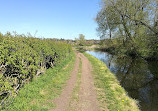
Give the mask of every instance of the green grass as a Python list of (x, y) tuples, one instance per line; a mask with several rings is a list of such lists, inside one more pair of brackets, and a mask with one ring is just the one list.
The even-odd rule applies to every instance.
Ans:
[(129, 97), (124, 89), (119, 83), (116, 77), (110, 71), (104, 63), (91, 55), (84, 53), (84, 55), (88, 58), (92, 65), (93, 69), (93, 74), (96, 90), (97, 88), (98, 99), (100, 103), (101, 110), (109, 109), (109, 111), (139, 111), (139, 108), (137, 104), (137, 101)]
[(78, 104), (79, 100), (79, 94), (81, 81), (82, 65), (82, 62), (80, 57), (79, 70), (78, 68), (77, 80), (75, 86), (74, 90), (73, 88), (72, 96), (69, 103), (69, 108), (68, 106), (67, 111), (76, 111), (76, 108)]
[(59, 96), (61, 92), (61, 91), (65, 84), (67, 79), (69, 79), (70, 75), (70, 73), (74, 67), (75, 59), (75, 54), (73, 53), (71, 57), (67, 58), (64, 62), (57, 66), (52, 69), (51, 68), (46, 71), (46, 74), (42, 75), (38, 78), (32, 82), (26, 85), (25, 86), (25, 87), (21, 89), (18, 95), (14, 100), (12, 104), (6, 109), (3, 110), (16, 111), (46, 111), (56, 106), (53, 104), (53, 100), (54, 98)]
[[(80, 52), (82, 53), (88, 50), (98, 50), (99, 46), (100, 45), (91, 45), (89, 46), (75, 46), (75, 49)], [(93, 48), (93, 46), (94, 46), (94, 47)]]

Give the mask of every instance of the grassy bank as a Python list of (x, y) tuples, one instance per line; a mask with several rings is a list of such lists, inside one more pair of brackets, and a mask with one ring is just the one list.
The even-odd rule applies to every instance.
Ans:
[(73, 53), (72, 55), (59, 65), (53, 68), (53, 69), (51, 68), (46, 71), (46, 74), (42, 75), (38, 78), (32, 82), (21, 89), (18, 95), (14, 100), (12, 104), (6, 109), (3, 110), (16, 111), (46, 111), (54, 107), (56, 105), (54, 105), (52, 100), (60, 94), (63, 87), (66, 81), (70, 76), (70, 72), (71, 72), (74, 66), (75, 60), (75, 54)]
[(88, 58), (92, 65), (93, 69), (93, 74), (96, 88), (97, 88), (98, 99), (100, 103), (102, 110), (105, 110), (106, 108), (106, 107), (111, 111), (139, 111), (139, 109), (137, 105), (137, 101), (129, 97), (124, 89), (124, 88), (121, 87), (116, 77), (110, 71), (105, 64), (96, 58), (86, 53), (83, 54)]

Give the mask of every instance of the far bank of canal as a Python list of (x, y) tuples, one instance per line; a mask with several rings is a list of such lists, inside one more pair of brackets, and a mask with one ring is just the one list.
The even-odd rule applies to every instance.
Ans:
[(140, 107), (142, 111), (158, 111), (158, 62), (156, 61), (148, 62), (145, 60), (141, 58), (137, 58), (133, 59), (129, 57), (120, 58), (116, 56), (112, 56), (112, 55), (105, 52), (91, 51), (85, 51), (88, 53), (99, 59), (105, 63), (111, 71), (112, 72), (115, 74), (120, 83), (125, 89), (128, 93), (129, 96), (139, 101)]

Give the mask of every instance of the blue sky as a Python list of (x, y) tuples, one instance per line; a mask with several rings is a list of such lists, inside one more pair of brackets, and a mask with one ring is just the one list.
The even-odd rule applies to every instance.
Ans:
[(78, 37), (79, 34), (84, 34), (86, 39), (99, 39), (99, 37), (97, 37), (97, 31), (96, 33), (97, 24), (94, 20), (95, 17), (100, 8), (99, 5), (100, 0), (0, 0), (0, 5), (1, 3), (0, 10), (0, 32), (4, 34), (8, 31), (12, 32), (15, 31), (19, 34), (30, 32), (33, 36), (37, 30), (38, 31), (36, 35), (37, 37), (54, 38), (74, 39), (74, 38)]

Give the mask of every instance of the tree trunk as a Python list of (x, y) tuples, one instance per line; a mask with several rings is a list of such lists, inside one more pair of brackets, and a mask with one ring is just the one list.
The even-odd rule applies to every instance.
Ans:
[(124, 28), (125, 33), (127, 34), (128, 38), (125, 39), (129, 40), (128, 39), (132, 40), (132, 37), (130, 32), (129, 31), (129, 30), (126, 25), (125, 21), (124, 16), (120, 16), (122, 17), (122, 24)]

